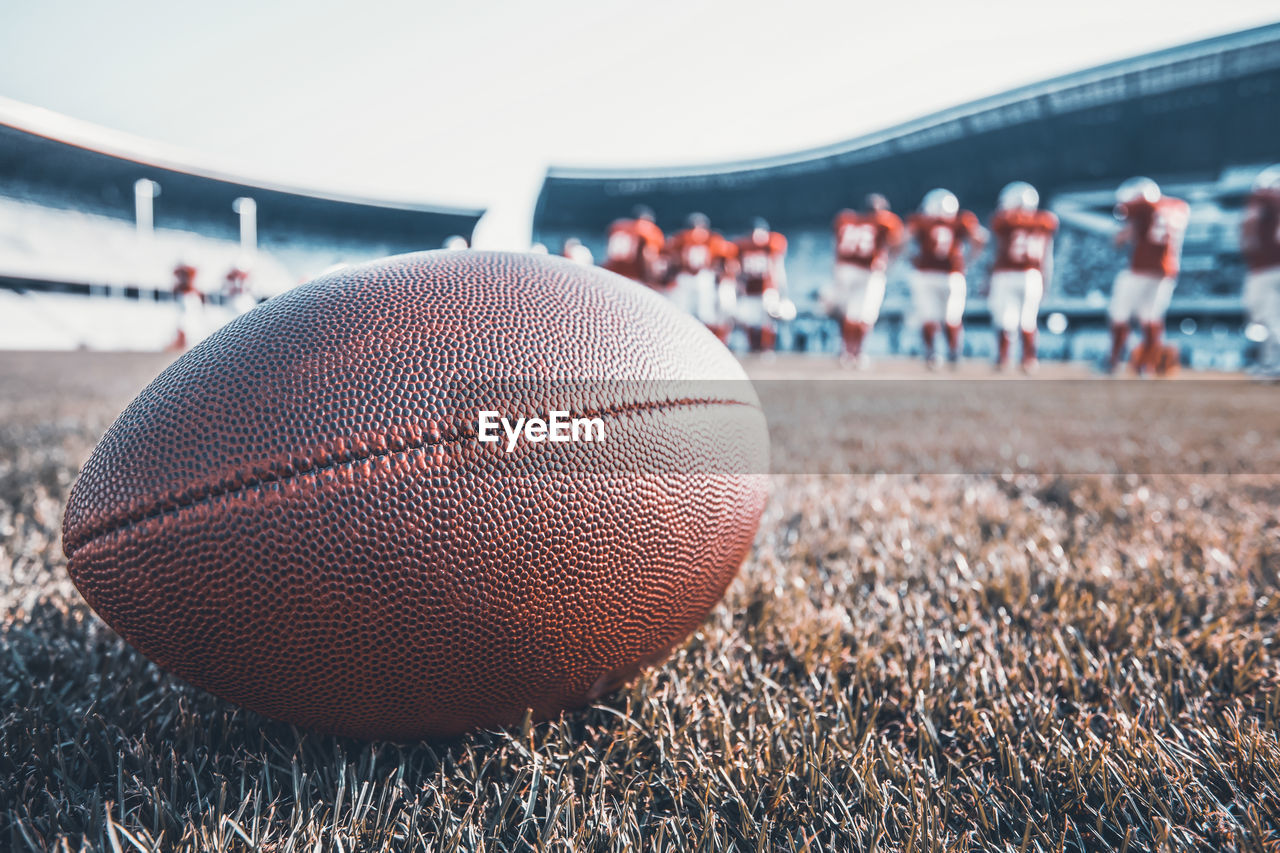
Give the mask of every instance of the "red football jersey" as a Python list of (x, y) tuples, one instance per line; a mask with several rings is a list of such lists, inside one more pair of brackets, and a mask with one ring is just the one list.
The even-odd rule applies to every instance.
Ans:
[(642, 219), (620, 219), (611, 224), (608, 230), (604, 268), (637, 281), (645, 282), (649, 273), (647, 258), (663, 248), (665, 236), (655, 223)]
[(1178, 274), (1182, 245), (1189, 219), (1189, 207), (1185, 201), (1171, 197), (1162, 197), (1154, 203), (1141, 199), (1117, 206), (1116, 213), (1129, 223), (1134, 244), (1130, 267), (1133, 272), (1172, 278)]
[(717, 272), (723, 275), (726, 274), (736, 276), (739, 272), (739, 257), (738, 246), (733, 242), (723, 238), (720, 243), (721, 254)]
[(719, 234), (706, 228), (688, 228), (673, 235), (670, 245), (670, 253), (676, 265), (681, 272), (694, 273), (709, 269), (718, 269), (722, 268), (728, 255), (728, 242)]
[(195, 283), (195, 279), (197, 272), (196, 268), (190, 265), (184, 264), (178, 264), (174, 270), (175, 282), (173, 287), (173, 291), (176, 295), (183, 296), (198, 292)]
[(837, 260), (873, 270), (883, 270), (887, 267), (889, 252), (901, 243), (903, 234), (903, 225), (899, 217), (889, 211), (875, 210), (865, 214), (849, 211), (839, 214), (834, 221)]
[(938, 217), (915, 213), (908, 219), (908, 227), (918, 246), (918, 251), (913, 261), (914, 266), (920, 270), (964, 273), (965, 269), (964, 247), (966, 243), (981, 244), (983, 231), (975, 214), (962, 209), (953, 217)]
[(1049, 211), (1012, 209), (999, 211), (992, 219), (991, 230), (995, 236), (996, 245), (993, 272), (1036, 270), (1043, 271), (1052, 238), (1058, 227), (1057, 217)]
[(1253, 194), (1248, 201), (1242, 226), (1241, 244), (1248, 269), (1255, 271), (1280, 266), (1280, 191), (1260, 191)]
[(735, 244), (737, 251), (738, 275), (744, 293), (749, 296), (761, 296), (768, 290), (776, 289), (777, 283), (775, 276), (777, 265), (784, 257), (787, 249), (787, 240), (781, 233), (769, 232), (768, 237), (762, 242), (756, 242), (751, 235), (738, 239)]
[(246, 271), (237, 267), (233, 267), (226, 275), (224, 285), (224, 293), (229, 296), (238, 296), (247, 292), (247, 280), (250, 274)]

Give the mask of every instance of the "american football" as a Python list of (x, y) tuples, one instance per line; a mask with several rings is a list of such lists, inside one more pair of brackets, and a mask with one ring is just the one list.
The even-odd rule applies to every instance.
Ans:
[[(768, 440), (762, 413), (737, 362), (708, 332), (658, 298), (606, 272), (538, 255), (439, 251), (334, 272), (257, 307), (181, 357), (141, 394), (104, 436), (70, 495), (63, 534), (69, 573), (96, 612), (145, 655), (196, 685), (269, 716), (326, 732), (397, 739), (456, 734), (478, 726), (519, 723), (528, 708), (540, 720), (608, 693), (667, 652), (707, 616), (748, 552), (763, 505)], [(588, 414), (602, 423), (586, 458), (578, 448), (500, 447), (476, 441), (479, 411), (560, 412)], [(716, 397), (697, 394), (698, 380), (718, 380)]]
[(1280, 29), (1275, 0), (848, 3), (380, 3), (88, 4), (17, 4), (0, 15), (0, 803), (0, 851), (65, 851), (1276, 851), (1280, 853)]

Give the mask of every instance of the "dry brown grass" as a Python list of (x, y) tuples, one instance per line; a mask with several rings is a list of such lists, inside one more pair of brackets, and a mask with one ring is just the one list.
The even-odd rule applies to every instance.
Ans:
[(96, 620), (67, 580), (57, 535), (63, 501), (78, 465), (105, 424), (160, 363), (148, 358), (4, 356), (0, 366), (0, 849), (216, 850), (859, 849), (1280, 849), (1280, 669), (1275, 642), (1280, 616), (1280, 476), (1094, 476), (778, 476), (756, 548), (721, 608), (669, 662), (605, 703), (550, 723), (434, 744), (374, 744), (310, 735), (228, 706), (159, 672)]

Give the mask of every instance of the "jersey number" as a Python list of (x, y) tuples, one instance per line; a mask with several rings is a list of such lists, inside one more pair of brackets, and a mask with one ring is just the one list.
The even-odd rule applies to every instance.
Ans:
[(758, 252), (743, 254), (741, 263), (743, 274), (748, 277), (755, 278), (762, 278), (766, 276), (769, 270), (769, 257), (767, 254)]
[(1154, 244), (1168, 247), (1175, 250), (1180, 246), (1186, 225), (1186, 218), (1180, 214), (1160, 211), (1155, 214), (1148, 232), (1148, 238)]
[(842, 228), (840, 234), (840, 251), (842, 255), (857, 257), (868, 257), (874, 253), (876, 246), (876, 227), (871, 225), (850, 225)]
[(1047, 245), (1047, 239), (1045, 235), (1016, 229), (1012, 234), (1008, 252), (1010, 260), (1016, 263), (1038, 263), (1043, 260)]
[(951, 252), (953, 243), (953, 233), (951, 228), (943, 225), (939, 225), (934, 227), (930, 232), (933, 245), (933, 253), (935, 257), (941, 258), (949, 256)]
[(697, 244), (687, 247), (684, 254), (686, 267), (697, 270), (707, 267), (709, 263), (709, 251), (707, 246), (700, 244)]

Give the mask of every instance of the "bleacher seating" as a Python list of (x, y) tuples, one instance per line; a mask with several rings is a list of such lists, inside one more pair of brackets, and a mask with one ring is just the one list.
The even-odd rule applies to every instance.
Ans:
[[(0, 196), (0, 276), (46, 282), (168, 292), (172, 288), (174, 267), (179, 261), (198, 268), (196, 286), (207, 294), (220, 291), (226, 273), (242, 261), (239, 243), (181, 230), (158, 229), (149, 237), (140, 236), (132, 224), (111, 217)], [(255, 294), (264, 297), (278, 294), (297, 283), (297, 279), (270, 253), (258, 252), (253, 260), (250, 286)]]

